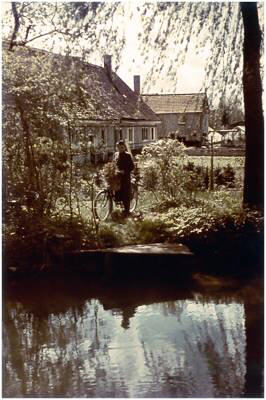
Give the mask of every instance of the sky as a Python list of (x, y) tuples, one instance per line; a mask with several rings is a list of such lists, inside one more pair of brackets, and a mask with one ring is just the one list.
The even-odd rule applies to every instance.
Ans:
[[(137, 36), (140, 25), (140, 21), (136, 12), (134, 11), (136, 8), (134, 2), (128, 2), (129, 6), (127, 10), (129, 16), (133, 12), (133, 18), (126, 18), (127, 23), (124, 26), (126, 40), (125, 47), (122, 54), (120, 65), (117, 72), (120, 77), (133, 89), (133, 75), (140, 75), (141, 79), (141, 83), (143, 83), (145, 78), (149, 73), (151, 66), (148, 62), (144, 63), (143, 57), (140, 53), (138, 46)], [(180, 67), (177, 72), (178, 78), (177, 93), (190, 93), (197, 92), (201, 90), (204, 78), (204, 60), (206, 60), (208, 52), (207, 49), (202, 50), (201, 54), (196, 54), (193, 43), (190, 43), (190, 49), (187, 55), (184, 65)], [(157, 79), (156, 84), (153, 89), (155, 93), (173, 93), (172, 84), (171, 80), (163, 75), (161, 79)], [(11, 7), (10, 6), (10, 2), (1, 2), (2, 12)], [(33, 47), (36, 42), (32, 42)], [(96, 63), (100, 64), (100, 60)]]
[[(136, 12), (136, 8), (133, 2), (130, 2), (127, 11), (129, 16), (132, 11), (133, 18), (125, 18), (128, 22), (126, 28), (126, 45), (124, 51), (124, 55), (122, 58), (122, 63), (118, 70), (118, 75), (133, 89), (133, 75), (140, 75), (142, 83), (144, 78), (149, 72), (150, 67), (149, 63), (144, 63), (143, 58), (138, 48), (137, 41), (137, 36), (140, 26), (140, 22)], [(204, 62), (207, 58), (208, 52), (207, 48), (201, 50), (200, 54), (196, 54), (195, 46), (193, 42), (190, 42), (190, 46), (187, 55), (185, 63), (177, 72), (178, 78), (178, 93), (192, 93), (200, 91), (202, 87), (205, 74), (204, 69)], [(157, 79), (154, 92), (172, 93), (172, 80), (162, 75), (160, 80)]]

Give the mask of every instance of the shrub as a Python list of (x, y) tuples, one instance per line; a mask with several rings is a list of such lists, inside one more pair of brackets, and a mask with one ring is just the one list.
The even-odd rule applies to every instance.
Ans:
[(151, 164), (143, 167), (142, 182), (144, 190), (150, 191), (152, 192), (158, 190), (159, 184), (159, 179), (156, 167), (155, 165)]
[(235, 187), (235, 172), (233, 168), (229, 163), (224, 169), (224, 178), (226, 186), (229, 186), (227, 187), (231, 188)]
[(155, 192), (164, 200), (167, 199), (176, 199), (180, 196), (193, 193), (201, 188), (204, 184), (203, 176), (200, 175), (200, 171), (196, 167), (193, 171), (185, 166), (188, 158), (185, 152), (185, 146), (177, 140), (173, 139), (161, 139), (144, 147), (142, 153), (136, 157), (140, 168), (142, 181), (145, 189)]
[(189, 191), (204, 190), (208, 189), (208, 184), (209, 180), (208, 175), (208, 168), (206, 171), (202, 166), (196, 165), (194, 163), (190, 161), (184, 166), (184, 170), (189, 172), (188, 177), (187, 175), (188, 179), (186, 186), (187, 190)]
[(253, 257), (253, 262), (262, 256), (263, 248), (263, 217), (261, 213), (257, 211), (247, 210), (240, 208), (237, 204), (232, 201), (226, 208), (226, 202), (216, 207), (212, 206), (211, 202), (202, 207), (181, 207), (168, 210), (168, 212), (161, 215), (161, 221), (166, 227), (169, 241), (177, 242), (181, 242), (187, 245), (196, 253), (206, 255), (217, 255), (228, 256), (231, 261), (240, 258), (244, 262), (246, 257)]
[(105, 223), (105, 224), (100, 225), (97, 236), (97, 241), (99, 246), (103, 248), (108, 247), (116, 247), (121, 246), (122, 242), (122, 238), (118, 231), (116, 230), (114, 226), (110, 225), (109, 225)]
[(227, 166), (222, 168), (218, 167), (215, 168), (214, 173), (214, 182), (216, 185), (216, 187), (220, 187), (222, 186), (230, 188), (234, 188), (235, 186), (235, 172), (233, 168), (229, 163)]
[(4, 225), (3, 234), (4, 268), (14, 268), (19, 271), (34, 271), (49, 267), (60, 260), (64, 252), (79, 249), (83, 247), (95, 247), (96, 239), (96, 233), (93, 226), (85, 222), (79, 218), (73, 218), (71, 222), (68, 217), (55, 217), (51, 218), (45, 217), (37, 219), (28, 215), (22, 225)]
[(162, 242), (166, 240), (168, 235), (166, 228), (167, 228), (166, 224), (158, 218), (147, 217), (142, 220), (134, 221), (130, 222), (128, 226), (128, 235), (130, 238), (131, 242), (136, 243), (149, 243)]

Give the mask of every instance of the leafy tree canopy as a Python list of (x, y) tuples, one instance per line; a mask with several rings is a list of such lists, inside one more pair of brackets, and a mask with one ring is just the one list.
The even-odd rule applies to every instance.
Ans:
[[(7, 14), (4, 20), (4, 37), (11, 39), (12, 35), (14, 42), (42, 46), (61, 53), (81, 56), (86, 60), (101, 60), (103, 54), (110, 53), (114, 56), (114, 66), (117, 70), (119, 65), (127, 55), (123, 52), (127, 41), (127, 25), (130, 19), (134, 18), (138, 23), (136, 28), (138, 33), (138, 53), (142, 58), (144, 65), (149, 65), (149, 71), (144, 78), (142, 86), (144, 92), (154, 92), (154, 87), (157, 81), (164, 77), (172, 82), (172, 92), (178, 92), (178, 68), (185, 63), (186, 56), (192, 42), (200, 54), (207, 49), (209, 55), (206, 60), (206, 68), (205, 81), (202, 89), (207, 91), (211, 103), (226, 99), (241, 108), (243, 103), (242, 90), (242, 67), (243, 29), (239, 3), (235, 2), (166, 2), (142, 3), (122, 2), (54, 2), (48, 3), (21, 2), (16, 4), (17, 18), (14, 13), (14, 9)], [(263, 16), (263, 3), (258, 3), (259, 15)], [(260, 21), (262, 32), (264, 28), (262, 17)], [(17, 24), (17, 32), (14, 28), (14, 20)]]

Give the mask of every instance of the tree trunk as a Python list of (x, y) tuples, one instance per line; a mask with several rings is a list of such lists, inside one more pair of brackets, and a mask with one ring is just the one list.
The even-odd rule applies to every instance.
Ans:
[(246, 341), (246, 365), (245, 388), (245, 393), (243, 397), (250, 398), (259, 398), (263, 397), (263, 387), (264, 351), (264, 310), (262, 304), (252, 304), (252, 300), (249, 300), (245, 305), (245, 319)]
[(254, 207), (262, 209), (264, 201), (264, 122), (262, 106), (262, 85), (260, 73), (260, 58), (261, 34), (258, 17), (257, 6), (257, 2), (241, 2), (240, 6), (242, 14), (244, 27), (243, 66), (243, 84), (245, 113), (246, 147), (245, 174), (244, 179), (244, 193), (243, 202), (244, 206)]

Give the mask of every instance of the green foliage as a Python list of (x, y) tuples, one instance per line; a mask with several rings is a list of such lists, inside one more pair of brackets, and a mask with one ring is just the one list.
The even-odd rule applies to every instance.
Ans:
[(185, 146), (177, 140), (173, 139), (162, 139), (144, 147), (142, 152), (137, 158), (140, 170), (142, 183), (144, 187), (144, 190), (148, 190), (154, 192), (160, 203), (171, 200), (176, 202), (182, 198), (182, 202), (188, 196), (191, 200), (192, 194), (206, 187), (205, 178), (206, 172), (202, 168), (187, 161), (188, 157), (185, 152)]
[[(186, 55), (190, 50), (196, 52), (190, 43), (195, 43), (197, 50), (205, 55), (206, 80), (204, 87), (208, 88), (208, 97), (211, 105), (222, 101), (226, 103), (227, 109), (232, 113), (232, 108), (243, 109), (242, 83), (238, 78), (242, 71), (243, 25), (238, 2), (168, 2), (164, 4), (159, 2), (145, 3), (138, 5), (119, 2), (103, 2), (99, 5), (95, 2), (64, 2), (60, 3), (46, 2), (16, 2), (19, 19), (19, 29), (17, 33), (17, 43), (32, 43), (42, 35), (37, 43), (50, 50), (55, 43), (62, 53), (87, 57), (93, 55), (94, 59), (110, 52), (115, 55), (115, 64), (119, 65), (128, 34), (126, 27), (132, 28), (127, 20), (141, 19), (142, 23), (136, 25), (139, 48), (141, 56), (139, 65), (150, 63), (147, 74), (143, 71), (144, 92), (154, 90), (154, 83), (166, 76), (171, 84), (171, 90), (175, 93), (178, 89), (179, 69), (184, 63)], [(14, 29), (14, 19), (10, 12), (2, 18), (4, 23), (3, 36), (10, 39)], [(257, 8), (261, 18), (260, 29), (264, 31), (263, 10), (263, 2), (258, 2)], [(27, 28), (30, 27), (29, 35), (26, 39)], [(174, 55), (169, 58), (169, 52)]]
[(120, 29), (114, 16), (117, 12), (118, 15), (124, 12), (123, 7), (118, 3), (78, 2), (63, 2), (59, 3), (49, 2), (16, 2), (15, 7), (17, 15), (17, 30), (14, 38), (13, 35), (15, 31), (14, 24), (14, 16), (11, 11), (7, 11), (3, 16), (3, 36), (5, 40), (12, 41), (13, 46), (27, 44), (46, 49), (52, 51), (54, 46), (56, 47), (56, 52), (62, 52), (62, 54), (72, 55), (86, 58), (92, 53), (94, 58), (110, 52), (114, 55), (115, 61), (118, 65), (125, 42), (124, 37), (124, 31)]
[(142, 182), (144, 190), (154, 192), (152, 191), (156, 191), (159, 185), (159, 181), (158, 172), (155, 164), (151, 164), (150, 166), (146, 166), (143, 168), (145, 168), (144, 172), (142, 176)]
[(130, 237), (131, 242), (136, 243), (157, 243), (165, 241), (167, 238), (168, 234), (166, 229), (167, 225), (158, 217), (146, 217), (141, 220), (133, 221), (134, 222), (129, 222), (127, 236)]
[(64, 254), (68, 251), (80, 249), (84, 247), (94, 247), (96, 240), (95, 230), (92, 225), (77, 217), (70, 221), (68, 217), (64, 217), (60, 216), (51, 218), (37, 218), (26, 213), (23, 221), (21, 214), (19, 223), (14, 225), (8, 224), (4, 224), (3, 229), (3, 235), (4, 265), (5, 269), (16, 270), (22, 272), (36, 272), (50, 267), (55, 264), (59, 264), (63, 261)]
[(12, 51), (8, 51), (4, 45), (3, 54), (3, 86), (5, 99), (3, 110), (3, 170), (4, 192), (3, 198), (5, 222), (12, 224), (16, 223), (24, 224), (26, 218), (60, 215), (68, 216), (70, 220), (77, 215), (81, 216), (81, 204), (83, 200), (81, 193), (87, 193), (86, 201), (92, 196), (93, 174), (85, 160), (80, 166), (77, 160), (77, 155), (81, 155), (86, 161), (86, 156), (90, 150), (88, 142), (87, 132), (79, 132), (78, 137), (73, 126), (78, 112), (84, 109), (84, 96), (81, 89), (80, 72), (81, 65), (77, 63), (75, 67), (67, 57), (64, 63), (57, 63), (58, 59), (53, 57), (46, 52), (32, 50), (24, 47), (17, 47)]
[(184, 170), (188, 172), (189, 173), (188, 177), (189, 177), (186, 188), (191, 190), (189, 191), (198, 190), (207, 190), (209, 181), (208, 176), (208, 170), (199, 165), (195, 165), (192, 161), (188, 161), (187, 165), (184, 166)]
[(193, 204), (180, 205), (176, 207), (173, 203), (168, 209), (161, 208), (159, 213), (157, 212), (146, 217), (141, 220), (129, 221), (125, 229), (124, 236), (130, 238), (131, 243), (136, 243), (175, 242), (186, 244), (196, 254), (206, 256), (215, 256), (228, 257), (232, 260), (239, 258), (244, 262), (246, 257), (250, 257), (255, 260), (262, 257), (263, 247), (263, 216), (261, 212), (241, 208), (242, 198), (235, 192), (233, 196), (230, 192), (222, 191), (208, 193), (208, 198)]
[(222, 168), (218, 167), (215, 168), (214, 173), (214, 182), (217, 188), (222, 186), (230, 188), (234, 188), (235, 186), (235, 172), (233, 168), (229, 163), (227, 166)]
[(110, 247), (120, 247), (123, 241), (121, 236), (118, 231), (114, 225), (102, 224), (101, 223), (97, 236), (97, 241), (99, 246), (103, 248)]
[[(214, 172), (218, 169), (223, 176), (223, 182), (228, 182), (225, 184), (223, 183), (224, 186), (230, 188), (234, 187), (240, 189), (243, 187), (244, 173), (244, 167), (245, 157), (235, 156), (219, 156), (215, 155), (213, 160), (214, 164)], [(210, 166), (211, 162), (210, 160), (210, 156), (189, 156), (188, 160), (196, 166), (200, 167), (206, 172), (210, 173)], [(226, 172), (229, 171), (229, 174)]]
[(235, 196), (231, 196), (225, 192), (216, 192), (213, 196), (212, 200), (204, 203), (199, 207), (182, 207), (169, 209), (167, 212), (161, 215), (161, 221), (168, 227), (166, 229), (173, 241), (180, 241), (195, 246), (202, 246), (201, 251), (217, 251), (230, 241), (234, 242), (236, 238), (244, 237), (248, 240), (248, 235), (258, 235), (263, 233), (263, 215), (257, 211), (246, 210), (241, 208), (241, 200)]

